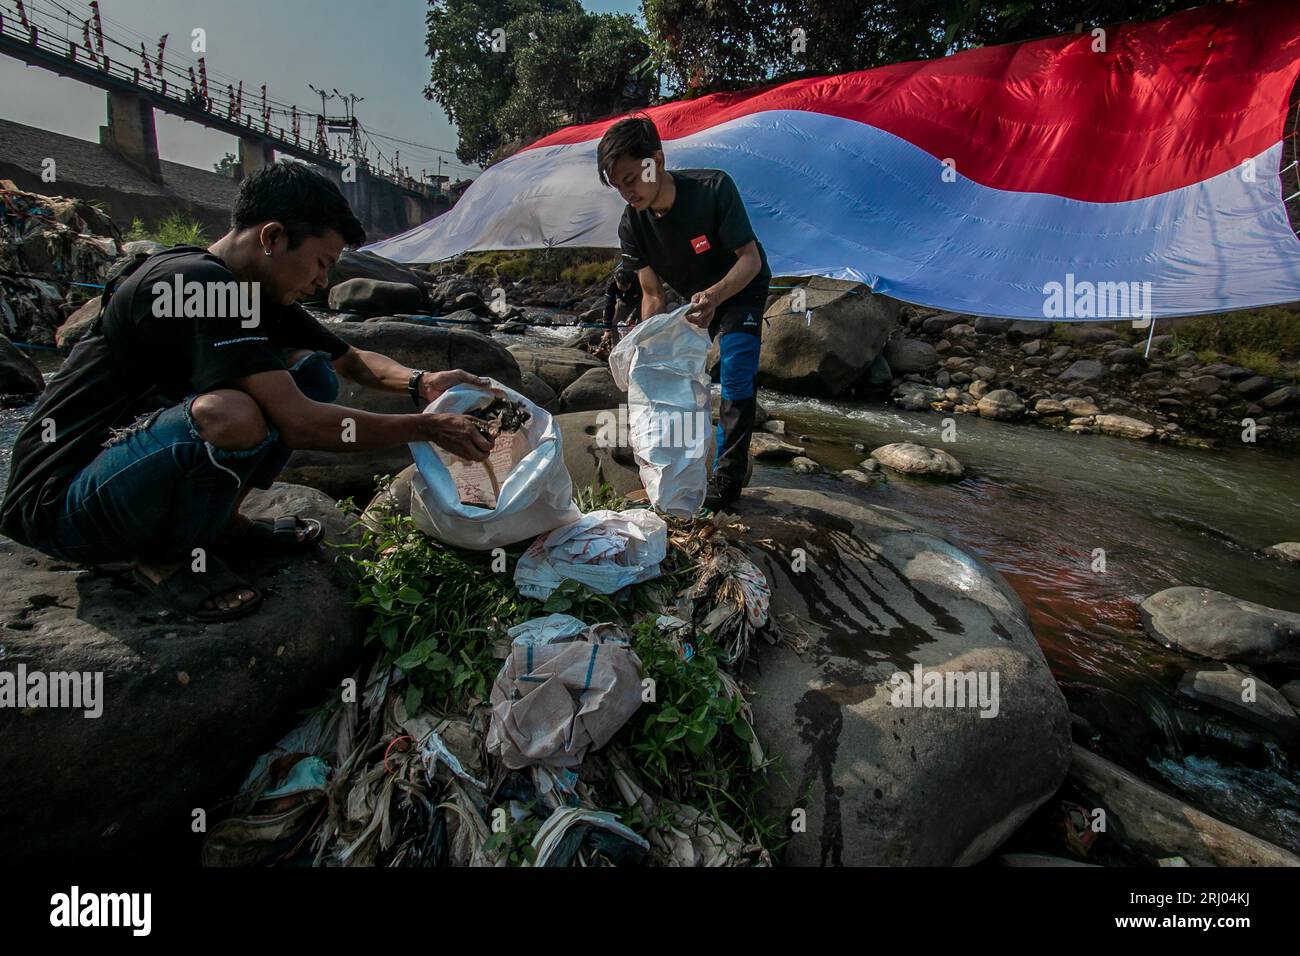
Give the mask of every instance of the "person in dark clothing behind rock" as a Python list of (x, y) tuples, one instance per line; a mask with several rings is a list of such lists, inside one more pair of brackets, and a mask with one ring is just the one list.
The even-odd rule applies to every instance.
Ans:
[(763, 248), (756, 238), (736, 185), (725, 171), (704, 169), (665, 169), (660, 137), (651, 119), (635, 115), (611, 125), (596, 148), (600, 181), (617, 189), (626, 202), (619, 230), (623, 264), (636, 271), (643, 291), (642, 318), (665, 312), (664, 280), (692, 305), (686, 317), (719, 341), (722, 395), (714, 472), (704, 506), (712, 511), (727, 507), (739, 497), (748, 465), (748, 451), (756, 409), (756, 388), (763, 317), (771, 275)]
[(607, 331), (603, 341), (611, 347), (620, 341), (619, 325), (625, 324), (631, 327), (639, 321), (643, 292), (635, 273), (624, 265), (620, 265), (606, 286), (605, 297), (604, 323)]
[(257, 523), (239, 516), (239, 506), (252, 487), (269, 488), (293, 449), (358, 452), (429, 440), (466, 459), (484, 460), (492, 446), (475, 420), (463, 415), (377, 414), (332, 404), (338, 392), (336, 373), (360, 385), (411, 395), (417, 411), (456, 383), (488, 384), (461, 369), (434, 373), (411, 369), (381, 354), (351, 348), (296, 303), (322, 286), (344, 246), (362, 243), (365, 233), (336, 185), (303, 163), (269, 165), (243, 181), (233, 210), (231, 230), (207, 248), (180, 247), (130, 261), (131, 273), (109, 278), (101, 315), (52, 380), (15, 442), (6, 497), (0, 507), (0, 532), (54, 557), (83, 565), (133, 561), (137, 578), (179, 610), (201, 620), (227, 620), (250, 612), (261, 602), (261, 593), (227, 569), (217, 554), (286, 553), (313, 547), (323, 533), (319, 522), (289, 516)]

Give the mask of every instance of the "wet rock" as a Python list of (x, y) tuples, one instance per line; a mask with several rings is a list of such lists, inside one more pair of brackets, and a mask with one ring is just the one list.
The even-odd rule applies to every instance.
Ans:
[(964, 373), (958, 373), (964, 376), (960, 383), (970, 382), (968, 389), (970, 395), (977, 400), (981, 398), (990, 391), (991, 387), (987, 380), (971, 381), (969, 376)]
[(616, 408), (620, 405), (625, 405), (627, 401), (627, 392), (618, 389), (608, 368), (604, 367), (590, 368), (559, 395), (559, 408), (562, 413)]
[(1004, 333), (1009, 342), (1016, 343), (1029, 339), (1042, 336), (1050, 332), (1052, 328), (1052, 323), (1043, 321), (1017, 320), (1008, 325)]
[(945, 451), (909, 442), (887, 444), (871, 451), (871, 457), (890, 469), (905, 474), (950, 479), (960, 479), (965, 471), (957, 459)]
[(604, 367), (604, 363), (585, 351), (573, 348), (538, 345), (530, 344), (508, 345), (508, 351), (516, 360), (520, 369), (529, 371), (541, 378), (560, 396), (569, 385), (577, 381), (587, 370)]
[(898, 375), (925, 372), (937, 365), (939, 360), (937, 350), (928, 343), (920, 340), (895, 336), (886, 344), (883, 354), (891, 370)]
[(1194, 866), (1300, 866), (1300, 857), (1193, 808), (1184, 802), (1144, 782), (1128, 771), (1075, 744), (1069, 775), (1088, 797), (1088, 805), (1105, 809), (1109, 832), (1122, 846), (1145, 855), (1150, 864), (1176, 854)]
[(1257, 399), (1269, 393), (1273, 388), (1273, 381), (1266, 376), (1256, 375), (1238, 382), (1235, 387), (1236, 392), (1244, 398), (1251, 400)]
[(1155, 430), (1154, 426), (1142, 421), (1126, 416), (1112, 414), (1096, 415), (1092, 423), (1100, 433), (1114, 436), (1141, 440), (1149, 438), (1154, 434)]
[(521, 371), (521, 384), (518, 391), (539, 406), (553, 414), (558, 411), (558, 398), (555, 393), (545, 381), (530, 371)]
[(1221, 669), (1188, 671), (1178, 683), (1179, 692), (1193, 699), (1227, 711), (1268, 730), (1280, 738), (1287, 741), (1300, 739), (1300, 719), (1291, 705), (1280, 691), (1258, 678), (1248, 675), (1232, 666)]
[(861, 471), (853, 469), (845, 469), (840, 472), (841, 476), (863, 484), (869, 484), (872, 480), (870, 475)]
[(791, 311), (793, 290), (776, 299), (766, 310), (763, 348), (760, 357), (759, 384), (798, 394), (821, 395), (840, 395), (863, 377), (895, 328), (900, 306), (895, 300), (876, 295), (859, 283), (814, 277), (800, 287), (806, 308), (814, 313), (809, 323), (804, 309)]
[[(0, 564), (5, 585), (0, 598), (5, 670), (102, 673), (102, 716), (88, 720), (81, 710), (0, 708), (0, 760), (6, 782), (0, 795), (0, 839), (8, 863), (53, 854), (64, 860), (98, 857), (187, 838), (194, 808), (206, 808), (210, 821), (269, 739), (274, 741), (299, 722), (302, 708), (315, 706), (359, 665), (364, 626), (343, 552), (323, 545), (304, 556), (250, 559), (231, 566), (265, 594), (262, 606), (247, 618), (221, 624), (193, 622), (171, 611), (123, 571), (78, 569), (0, 539)], [(328, 544), (353, 541), (350, 523), (327, 496), (311, 489), (278, 483), (268, 491), (252, 491), (242, 511), (254, 518), (298, 513), (323, 521)]]
[[(799, 622), (807, 647), (801, 656), (783, 644), (758, 648), (753, 707), (756, 729), (768, 752), (783, 754), (783, 774), (773, 777), (764, 797), (773, 813), (788, 821), (794, 808), (806, 811), (807, 832), (794, 834), (783, 855), (786, 865), (967, 865), (985, 859), (1059, 786), (1068, 762), (1068, 710), (1034, 638), (1020, 600), (996, 571), (941, 539), (933, 529), (890, 509), (865, 505), (857, 496), (760, 487), (746, 492), (735, 543), (762, 569), (772, 589), (771, 619)], [(984, 676), (986, 692), (998, 676), (998, 714), (987, 718), (970, 699), (938, 706), (915, 706), (901, 679), (911, 680), (920, 666), (923, 690), (933, 672)], [(791, 553), (797, 547), (807, 555), (807, 569), (792, 570)]]
[(796, 473), (805, 474), (816, 474), (822, 472), (822, 466), (812, 459), (802, 456), (797, 456), (792, 459), (791, 465)]
[(976, 379), (982, 379), (987, 381), (991, 381), (996, 377), (997, 373), (995, 369), (986, 365), (978, 365), (971, 369), (972, 376)]
[(768, 433), (779, 436), (784, 435), (786, 431), (785, 422), (780, 420), (768, 420), (760, 426), (761, 430)]
[(948, 328), (947, 333), (950, 338), (963, 338), (975, 335), (975, 330), (973, 326), (967, 324), (961, 323)]
[(1116, 340), (1120, 338), (1118, 333), (1110, 329), (1095, 327), (1087, 327), (1067, 326), (1064, 332), (1065, 336), (1075, 342), (1083, 344), (1099, 344)]
[(1143, 627), (1149, 635), (1164, 644), (1195, 655), (1221, 661), (1267, 664), (1300, 662), (1300, 614), (1276, 609), (1236, 598), (1222, 592), (1192, 587), (1174, 587), (1149, 596), (1141, 605)]
[(17, 395), (36, 395), (45, 389), (45, 383), (42, 374), (37, 366), (5, 336), (0, 335), (0, 394)]
[(756, 432), (751, 435), (749, 452), (752, 458), (767, 461), (775, 461), (788, 460), (804, 454), (805, 448), (798, 445), (790, 444), (763, 432)]
[(927, 334), (941, 334), (954, 325), (962, 323), (965, 317), (957, 314), (949, 313), (928, 317), (923, 322), (921, 326), (922, 331)]
[(346, 280), (330, 289), (328, 299), (329, 307), (336, 311), (355, 312), (368, 315), (386, 315), (417, 312), (425, 307), (425, 292), (414, 285), (361, 278)]
[(940, 370), (935, 377), (934, 382), (937, 387), (943, 388), (947, 388), (951, 381), (951, 376), (949, 372), (945, 370)]
[(976, 332), (982, 334), (1003, 334), (1011, 326), (1011, 320), (1001, 318), (987, 317), (979, 317), (974, 320), (973, 327)]
[(1073, 362), (1058, 378), (1059, 382), (1089, 382), (1101, 379), (1106, 373), (1106, 368), (1101, 362), (1093, 359), (1083, 359)]
[(1034, 410), (1038, 415), (1042, 417), (1062, 415), (1066, 414), (1066, 409), (1063, 402), (1049, 398), (1045, 398), (1039, 400), (1034, 406)]
[(1300, 542), (1282, 542), (1263, 549), (1265, 555), (1291, 563), (1300, 564)]
[(71, 314), (57, 329), (55, 336), (55, 344), (62, 349), (69, 349), (83, 338), (88, 332), (101, 311), (101, 297), (95, 296), (84, 303)]
[(1022, 416), (1026, 408), (1014, 391), (1006, 389), (997, 389), (986, 394), (978, 400), (978, 408), (980, 416), (984, 418), (999, 420), (1013, 420)]
[(1285, 386), (1264, 396), (1259, 402), (1266, 410), (1280, 410), (1300, 407), (1300, 387), (1292, 386)]
[(863, 471), (870, 474), (879, 473), (882, 467), (879, 461), (872, 459), (866, 459), (859, 464), (859, 468)]

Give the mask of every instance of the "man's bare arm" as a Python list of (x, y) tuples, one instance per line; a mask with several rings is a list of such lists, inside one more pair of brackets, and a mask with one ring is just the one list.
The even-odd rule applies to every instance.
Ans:
[(390, 392), (400, 392), (406, 389), (412, 370), (398, 362), (380, 353), (353, 348), (332, 363), (337, 373), (351, 381), (362, 386)]
[(485, 459), (493, 446), (468, 416), (445, 414), (379, 414), (338, 405), (315, 402), (302, 394), (288, 371), (277, 370), (258, 373), (234, 380), (229, 384), (253, 397), (267, 420), (279, 433), (281, 443), (289, 448), (341, 452), (359, 452), (394, 447), (413, 441), (431, 441), (461, 457), (476, 461)]
[(637, 273), (643, 294), (642, 299), (641, 317), (643, 321), (653, 316), (664, 312), (666, 303), (664, 289), (660, 278), (652, 267), (648, 266), (639, 269)]

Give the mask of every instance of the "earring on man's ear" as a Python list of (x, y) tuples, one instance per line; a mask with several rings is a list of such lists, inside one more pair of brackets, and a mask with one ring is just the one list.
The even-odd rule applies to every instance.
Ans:
[(267, 256), (271, 256), (273, 251), (269, 248), (265, 248), (264, 251), (264, 255)]

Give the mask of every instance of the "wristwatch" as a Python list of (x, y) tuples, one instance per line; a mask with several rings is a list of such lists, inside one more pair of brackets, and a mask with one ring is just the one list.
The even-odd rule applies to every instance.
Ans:
[(421, 370), (413, 370), (408, 380), (407, 385), (407, 390), (411, 397), (413, 404), (418, 408), (421, 404), (420, 385), (422, 378), (425, 372)]

